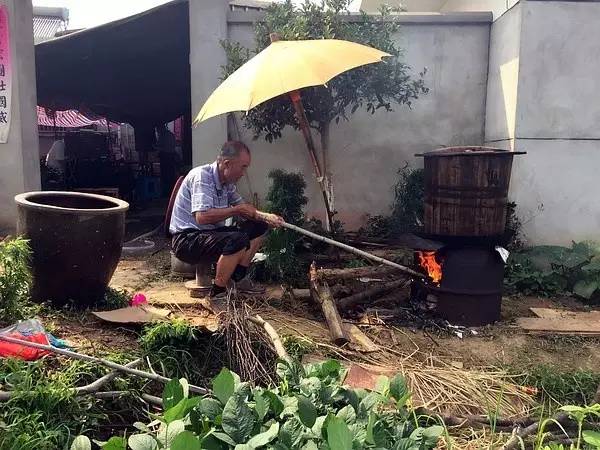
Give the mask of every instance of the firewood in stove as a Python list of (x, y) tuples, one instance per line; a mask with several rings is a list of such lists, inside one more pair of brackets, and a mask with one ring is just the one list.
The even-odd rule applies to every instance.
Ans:
[(358, 293), (338, 300), (338, 307), (342, 310), (346, 310), (351, 309), (361, 304), (368, 302), (378, 296), (394, 289), (398, 289), (407, 286), (410, 281), (411, 280), (402, 279), (394, 281), (382, 283)]
[(319, 280), (315, 263), (312, 263), (309, 274), (310, 282), (310, 290), (313, 300), (319, 304), (329, 328), (332, 341), (337, 345), (343, 345), (350, 341), (346, 333), (340, 316), (336, 306), (335, 300), (326, 282)]

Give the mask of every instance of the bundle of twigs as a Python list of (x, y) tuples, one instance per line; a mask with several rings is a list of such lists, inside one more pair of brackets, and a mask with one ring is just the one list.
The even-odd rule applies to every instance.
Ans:
[(239, 375), (242, 379), (255, 384), (267, 385), (275, 382), (275, 368), (278, 357), (278, 353), (274, 346), (273, 341), (266, 332), (264, 326), (257, 324), (255, 319), (250, 313), (250, 308), (245, 302), (238, 300), (237, 295), (230, 293), (227, 299), (227, 308), (220, 319), (227, 349), (228, 367)]

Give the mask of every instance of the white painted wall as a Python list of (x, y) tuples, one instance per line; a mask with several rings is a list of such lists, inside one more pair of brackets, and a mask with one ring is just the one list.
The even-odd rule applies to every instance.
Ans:
[(600, 66), (600, 2), (527, 1), (522, 4), (523, 8), (515, 149), (528, 151), (528, 155), (518, 158), (513, 172), (512, 195), (519, 203), (521, 215), (526, 218), (525, 232), (533, 243), (551, 243), (568, 245), (574, 240), (592, 239), (600, 240), (600, 198), (597, 187), (600, 162), (600, 95), (597, 80)]
[[(396, 171), (407, 162), (413, 166), (419, 166), (423, 162), (413, 154), (445, 145), (481, 144), (483, 140), (490, 21), (470, 24), (458, 23), (442, 23), (436, 18), (426, 17), (427, 22), (405, 23), (397, 40), (405, 50), (405, 59), (417, 73), (427, 66), (426, 84), (432, 91), (414, 103), (413, 109), (399, 108), (393, 113), (378, 112), (373, 116), (366, 113), (356, 113), (349, 122), (333, 126), (331, 133), (331, 166), (334, 177), (336, 208), (339, 212), (338, 218), (351, 229), (363, 224), (366, 214), (388, 214), (393, 197), (392, 188), (397, 176)], [(250, 172), (251, 184), (262, 199), (268, 187), (267, 174), (272, 169), (299, 170), (305, 174), (309, 188), (307, 192), (310, 202), (307, 208), (309, 215), (318, 215), (322, 210), (322, 202), (301, 135), (293, 130), (288, 130), (283, 139), (271, 144), (261, 140), (252, 143), (253, 161)], [(229, 33), (230, 39), (251, 45), (254, 38), (251, 24), (232, 24)], [(455, 16), (457, 21), (465, 16), (443, 15), (445, 21)], [(252, 136), (246, 132), (246, 141), (251, 142)], [(243, 191), (246, 186), (242, 183), (240, 187)]]
[(7, 5), (9, 14), (11, 59), (13, 68), (12, 79), (12, 105), (10, 130), (7, 143), (0, 146), (0, 235), (13, 231), (15, 227), (16, 208), (13, 197), (18, 193), (40, 189), (39, 158), (36, 107), (36, 88), (32, 20), (32, 7), (31, 2), (19, 0), (0, 0), (0, 4)]
[(517, 96), (521, 35), (521, 4), (514, 7), (491, 25), (489, 65), (486, 108), (485, 131), (486, 145), (510, 148), (511, 141), (515, 136), (515, 126), (517, 107)]

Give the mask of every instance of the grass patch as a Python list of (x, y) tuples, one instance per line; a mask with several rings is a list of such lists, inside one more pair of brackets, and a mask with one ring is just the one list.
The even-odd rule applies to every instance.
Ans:
[(545, 410), (553, 412), (562, 405), (588, 405), (592, 402), (597, 389), (600, 384), (600, 372), (579, 369), (570, 371), (562, 370), (550, 365), (539, 365), (527, 368), (525, 372), (521, 369), (511, 368), (510, 371), (517, 374), (517, 382), (525, 386), (529, 386), (537, 388), (540, 401)]
[[(95, 430), (107, 423), (131, 424), (147, 414), (141, 403), (133, 401), (131, 397), (113, 400), (98, 400), (92, 395), (76, 396), (70, 388), (87, 385), (109, 372), (107, 369), (90, 363), (54, 358), (46, 358), (33, 362), (26, 362), (14, 359), (0, 359), (0, 390), (14, 392), (13, 398), (5, 402), (0, 402), (0, 449), (45, 450), (67, 448), (73, 437), (87, 430)], [(118, 377), (106, 385), (101, 390), (123, 390), (130, 391), (135, 395), (146, 381), (130, 377)], [(127, 353), (110, 353), (103, 357), (116, 362), (126, 363), (136, 359), (134, 355)]]

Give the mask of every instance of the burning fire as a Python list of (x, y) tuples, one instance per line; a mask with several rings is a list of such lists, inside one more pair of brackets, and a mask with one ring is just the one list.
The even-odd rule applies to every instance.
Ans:
[(425, 252), (417, 252), (417, 254), (420, 266), (426, 270), (429, 277), (435, 285), (439, 285), (442, 278), (442, 269), (441, 264), (437, 261), (435, 252), (431, 251)]

